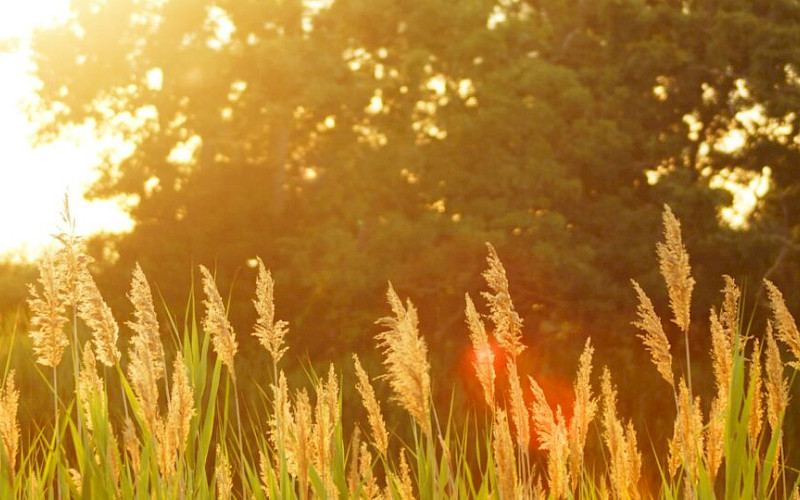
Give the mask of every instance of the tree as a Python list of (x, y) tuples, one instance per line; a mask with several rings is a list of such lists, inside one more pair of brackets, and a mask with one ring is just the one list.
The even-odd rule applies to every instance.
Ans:
[[(463, 292), (480, 290), (486, 240), (494, 243), (507, 266), (518, 305), (532, 334), (529, 342), (551, 355), (536, 368), (557, 371), (582, 345), (585, 331), (601, 336), (600, 345), (622, 360), (631, 359), (633, 299), (628, 280), (633, 276), (658, 291), (653, 250), (662, 204), (669, 201), (683, 222), (701, 292), (695, 318), (716, 298), (721, 271), (759, 281), (780, 255), (796, 248), (797, 109), (798, 7), (788, 1), (516, 0), (337, 0), (328, 5), (297, 0), (118, 0), (111, 2), (77, 0), (70, 24), (38, 34), (34, 47), (42, 86), (40, 93), (53, 119), (42, 135), (88, 120), (133, 142), (134, 152), (117, 166), (109, 160), (90, 196), (129, 196), (138, 201), (131, 213), (138, 226), (130, 236), (95, 241), (97, 255), (117, 255), (118, 263), (107, 284), (123, 291), (124, 270), (138, 259), (172, 305), (185, 295), (194, 263), (215, 264), (222, 282), (232, 287), (232, 317), (243, 327), (251, 322), (250, 284), (234, 283), (240, 272), (250, 281), (246, 263), (258, 253), (277, 272), (279, 308), (293, 324), (295, 346), (315, 358), (332, 359), (370, 344), (371, 322), (384, 314), (382, 295), (386, 278), (418, 304), (426, 333), (440, 356), (439, 369), (448, 369), (466, 343), (461, 313)], [(720, 176), (759, 174), (768, 165), (773, 189), (760, 200), (748, 233), (721, 226), (719, 212), (732, 199), (716, 185)], [(725, 148), (734, 133), (744, 137), (743, 148)], [(742, 114), (755, 107), (755, 122)]]

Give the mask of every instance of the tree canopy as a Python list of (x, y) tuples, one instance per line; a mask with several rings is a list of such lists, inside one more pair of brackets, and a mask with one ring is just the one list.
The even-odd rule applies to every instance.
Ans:
[[(800, 238), (798, 105), (800, 101), (800, 6), (791, 0), (401, 0), (72, 0), (73, 16), (66, 25), (38, 33), (34, 47), (47, 123), (41, 137), (87, 121), (136, 145), (121, 163), (110, 155), (90, 197), (128, 197), (136, 227), (131, 234), (95, 241), (95, 253), (125, 270), (138, 260), (170, 304), (184, 298), (195, 264), (215, 265), (222, 282), (232, 287), (232, 316), (243, 325), (252, 317), (248, 260), (260, 255), (276, 273), (278, 308), (306, 338), (295, 341), (313, 357), (326, 351), (327, 359), (370, 344), (371, 323), (382, 314), (382, 293), (387, 279), (419, 305), (426, 334), (446, 367), (466, 342), (462, 294), (478, 290), (487, 240), (493, 243), (504, 260), (533, 344), (580, 347), (588, 330), (612, 347), (632, 345), (627, 335), (634, 297), (628, 279), (638, 278), (662, 303), (653, 258), (663, 203), (669, 203), (682, 221), (701, 290), (695, 316), (701, 322), (725, 271), (755, 286), (768, 273), (779, 281), (795, 279)], [(767, 182), (744, 226), (733, 230), (721, 215), (733, 200), (723, 184)], [(108, 276), (105, 284), (123, 290), (125, 275)], [(557, 366), (559, 349), (550, 349), (550, 365)]]

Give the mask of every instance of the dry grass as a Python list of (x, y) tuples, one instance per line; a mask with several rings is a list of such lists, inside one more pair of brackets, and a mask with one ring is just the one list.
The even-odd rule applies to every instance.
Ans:
[(418, 319), (416, 309), (409, 300), (405, 307), (390, 283), (387, 292), (387, 299), (394, 315), (382, 318), (379, 323), (388, 329), (376, 336), (384, 355), (384, 364), (387, 369), (386, 377), (395, 393), (395, 398), (412, 417), (426, 434), (431, 435), (430, 406), (431, 385), (427, 355), (427, 345), (418, 330)]
[(353, 357), (357, 379), (356, 387), (362, 398), (363, 405), (367, 411), (369, 423), (374, 443), (378, 452), (383, 456), (387, 455), (389, 438), (385, 423), (380, 406), (375, 396), (374, 390), (369, 380), (368, 376), (361, 365), (357, 355), (353, 354)]
[[(238, 400), (243, 397), (236, 384), (234, 361), (239, 346), (212, 274), (201, 265), (205, 309), (201, 327), (190, 317), (183, 333), (173, 331), (177, 352), (165, 350), (150, 287), (141, 266), (134, 266), (129, 297), (134, 313), (124, 333), (130, 348), (123, 362), (117, 344), (119, 333), (116, 320), (97, 289), (75, 235), (61, 234), (62, 251), (40, 264), (39, 288), (30, 287), (31, 335), (36, 362), (53, 370), (54, 419), (21, 451), (18, 409), (20, 394), (12, 371), (0, 391), (1, 491), (17, 497), (170, 498), (331, 498), (388, 499), (489, 498), (508, 499), (547, 498), (738, 497), (796, 496), (795, 473), (785, 466), (783, 420), (790, 403), (786, 368), (800, 361), (800, 334), (779, 290), (770, 282), (765, 283), (773, 314), (761, 341), (755, 332), (742, 333), (739, 287), (725, 276), (721, 305), (708, 313), (711, 344), (708, 361), (716, 384), (705, 415), (700, 394), (693, 394), (688, 361), (691, 294), (694, 284), (678, 221), (668, 208), (664, 212), (665, 241), (656, 248), (675, 323), (687, 341), (685, 375), (675, 377), (672, 348), (657, 310), (639, 283), (632, 282), (638, 305), (634, 323), (659, 375), (668, 383), (676, 405), (671, 441), (641, 446), (633, 423), (621, 414), (620, 394), (607, 368), (593, 377), (594, 347), (588, 338), (576, 366), (572, 415), (553, 405), (534, 376), (523, 388), (522, 358), (526, 350), (523, 323), (512, 302), (507, 274), (494, 247), (488, 246), (484, 316), (467, 295), (465, 299), (466, 329), (475, 355), (473, 365), (488, 410), (473, 435), (468, 429), (458, 438), (450, 421), (440, 419), (433, 404), (427, 345), (412, 302), (403, 302), (390, 284), (386, 296), (391, 314), (378, 321), (383, 330), (376, 336), (386, 373), (372, 380), (354, 355), (355, 383), (346, 380), (331, 366), (324, 378), (313, 377), (309, 387), (290, 387), (280, 363), (286, 352), (287, 323), (276, 319), (273, 278), (259, 258), (255, 289), (256, 322), (252, 331), (266, 351), (272, 368), (261, 373), (263, 409), (248, 408), (248, 442), (244, 442)], [(410, 441), (390, 432), (375, 386), (387, 382), (394, 398), (414, 422)], [(56, 367), (69, 343), (64, 331), (73, 322), (76, 395), (58, 389)], [(359, 422), (342, 422), (342, 392), (356, 389), (367, 413), (368, 439), (362, 439)], [(661, 485), (643, 484), (643, 470), (648, 459), (663, 465)], [(507, 379), (498, 385), (494, 344), (505, 352)], [(86, 338), (81, 341), (76, 318), (68, 319), (67, 310), (76, 306)], [(785, 364), (777, 341), (786, 344), (796, 361)], [(643, 453), (650, 449), (670, 451), (666, 460)], [(121, 397), (123, 408), (108, 408)], [(530, 442), (543, 453), (538, 461)], [(98, 372), (97, 360), (108, 368)]]
[(205, 311), (203, 322), (203, 328), (211, 337), (211, 341), (215, 351), (227, 367), (231, 377), (235, 380), (234, 358), (238, 349), (235, 333), (227, 317), (226, 309), (216, 285), (214, 278), (206, 267), (201, 265), (199, 268), (202, 276), (203, 290), (206, 297), (204, 301)]
[(9, 471), (13, 477), (16, 469), (16, 459), (19, 447), (20, 431), (20, 427), (18, 417), (18, 410), (20, 393), (16, 387), (15, 377), (15, 373), (10, 371), (0, 394), (0, 437), (3, 447), (2, 463), (4, 464), (4, 470)]

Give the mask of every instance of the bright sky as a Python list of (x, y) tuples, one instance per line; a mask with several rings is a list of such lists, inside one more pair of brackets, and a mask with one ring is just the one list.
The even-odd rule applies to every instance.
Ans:
[(18, 41), (14, 51), (0, 54), (0, 167), (0, 256), (16, 260), (35, 257), (51, 240), (51, 236), (56, 230), (64, 194), (69, 193), (72, 211), (77, 220), (77, 233), (84, 234), (105, 230), (129, 230), (133, 224), (115, 202), (87, 202), (82, 195), (98, 175), (94, 169), (98, 162), (104, 146), (77, 131), (73, 137), (37, 147), (32, 146), (32, 139), (36, 126), (28, 120), (24, 107), (35, 102), (34, 90), (38, 82), (32, 75), (33, 66), (30, 59), (29, 40), (31, 31), (38, 26), (43, 26), (65, 17), (68, 9), (68, 0), (0, 0), (0, 41), (14, 39)]

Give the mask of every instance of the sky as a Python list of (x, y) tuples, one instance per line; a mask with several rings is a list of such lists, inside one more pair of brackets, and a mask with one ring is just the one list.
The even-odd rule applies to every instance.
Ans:
[(68, 0), (0, 0), (0, 41), (12, 39), (16, 42), (13, 52), (0, 53), (0, 163), (0, 257), (16, 261), (32, 259), (39, 255), (52, 241), (51, 235), (57, 231), (59, 216), (65, 193), (69, 195), (72, 212), (77, 220), (77, 233), (87, 234), (99, 231), (120, 231), (132, 229), (132, 222), (115, 201), (91, 202), (84, 200), (83, 194), (96, 178), (101, 155), (108, 145), (95, 141), (84, 131), (77, 130), (74, 134), (52, 143), (34, 146), (32, 139), (37, 126), (28, 119), (25, 109), (36, 102), (35, 91), (38, 81), (32, 76), (33, 66), (30, 56), (29, 43), (31, 33), (34, 29), (65, 18), (68, 12)]

